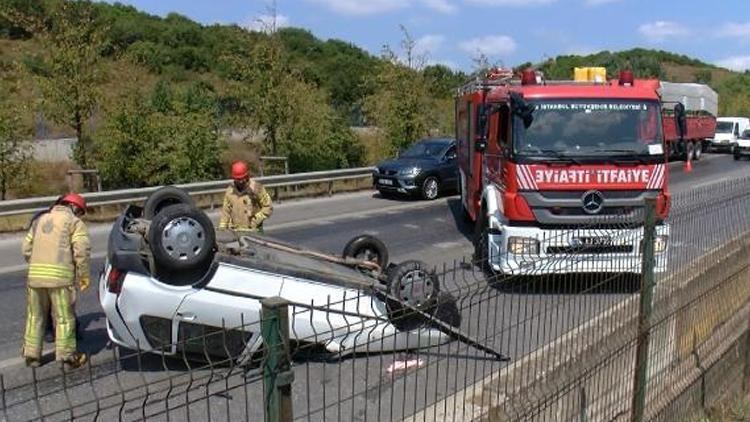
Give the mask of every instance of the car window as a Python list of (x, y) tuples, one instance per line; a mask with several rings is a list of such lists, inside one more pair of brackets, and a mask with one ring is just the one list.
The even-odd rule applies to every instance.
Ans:
[(452, 160), (456, 158), (456, 146), (452, 146), (446, 151), (445, 155), (444, 155), (447, 160)]
[(750, 130), (744, 130), (741, 136), (742, 139), (750, 139)]

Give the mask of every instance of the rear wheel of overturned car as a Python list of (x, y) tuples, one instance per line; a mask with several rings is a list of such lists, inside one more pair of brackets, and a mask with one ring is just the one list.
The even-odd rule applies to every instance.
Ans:
[(416, 260), (409, 260), (395, 266), (388, 273), (387, 281), (388, 297), (387, 303), (390, 321), (401, 330), (408, 330), (423, 325), (427, 322), (423, 313), (432, 316), (435, 311), (440, 290), (439, 278), (431, 271), (426, 263)]
[(440, 190), (440, 185), (439, 181), (436, 177), (432, 176), (428, 176), (423, 182), (421, 192), (423, 199), (429, 200), (433, 200), (437, 198)]
[(345, 246), (342, 255), (345, 258), (351, 258), (373, 262), (379, 265), (384, 271), (388, 265), (389, 257), (387, 248), (383, 242), (374, 236), (368, 235), (360, 235), (350, 240)]
[(149, 245), (156, 265), (160, 272), (169, 271), (179, 271), (177, 272), (207, 270), (215, 252), (215, 231), (213, 225), (205, 212), (188, 205), (181, 204), (168, 206), (156, 215), (150, 226), (148, 236)]
[(195, 207), (195, 203), (194, 201), (187, 192), (174, 186), (164, 186), (153, 192), (146, 200), (144, 204), (144, 212), (143, 214), (145, 218), (151, 220), (160, 212), (169, 206), (183, 204)]

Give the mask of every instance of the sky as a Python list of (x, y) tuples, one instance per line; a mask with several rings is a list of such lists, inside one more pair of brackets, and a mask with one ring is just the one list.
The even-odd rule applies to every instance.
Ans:
[[(735, 70), (750, 69), (750, 0), (432, 0), (276, 0), (276, 25), (306, 28), (321, 39), (335, 38), (350, 42), (378, 55), (387, 44), (399, 53), (403, 25), (416, 42), (416, 49), (430, 63), (440, 63), (456, 69), (472, 70), (473, 58), (483, 54), (496, 64), (514, 66), (527, 61), (534, 63), (562, 54), (587, 54), (607, 49), (613, 51), (639, 47), (661, 49), (686, 55)], [(118, 0), (152, 14), (163, 16), (170, 12), (177, 12), (203, 24), (234, 23), (255, 30), (264, 27), (258, 23), (269, 19), (272, 0)]]

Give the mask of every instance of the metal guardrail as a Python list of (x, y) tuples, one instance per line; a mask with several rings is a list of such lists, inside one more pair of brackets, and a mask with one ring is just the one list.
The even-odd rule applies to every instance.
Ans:
[[(259, 177), (254, 178), (268, 188), (306, 185), (364, 178), (371, 175), (375, 167), (356, 168)], [(160, 187), (154, 187), (97, 192), (83, 194), (89, 207), (120, 204), (144, 200), (150, 194)], [(5, 216), (27, 214), (46, 208), (58, 198), (55, 196), (40, 197), (12, 200), (0, 201), (0, 216)], [(202, 195), (220, 193), (226, 188), (231, 180), (220, 180), (176, 185), (192, 195)]]

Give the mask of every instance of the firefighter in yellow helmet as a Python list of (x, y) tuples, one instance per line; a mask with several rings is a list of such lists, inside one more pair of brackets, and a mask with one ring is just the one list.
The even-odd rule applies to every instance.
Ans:
[(69, 368), (78, 368), (87, 362), (87, 355), (77, 351), (74, 313), (71, 301), (75, 291), (74, 281), (78, 281), (81, 292), (85, 291), (90, 285), (89, 267), (90, 263), (90, 242), (87, 228), (80, 218), (85, 212), (86, 206), (84, 198), (77, 194), (72, 193), (66, 195), (48, 212), (36, 219), (29, 230), (23, 243), (23, 254), (29, 264), (27, 291), (27, 316), (23, 349), (23, 355), (27, 366), (36, 367), (40, 365), (43, 335), (47, 312), (51, 308), (55, 323), (56, 360), (64, 362)]
[(219, 225), (219, 230), (263, 232), (263, 222), (272, 215), (273, 209), (271, 198), (267, 191), (259, 182), (250, 179), (249, 170), (246, 163), (239, 161), (232, 164), (231, 171), (233, 182), (226, 190)]

